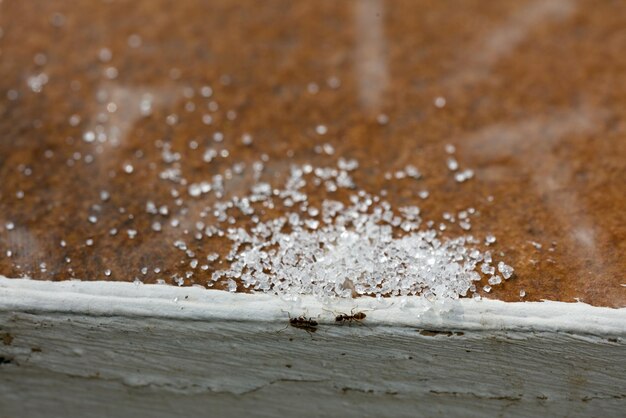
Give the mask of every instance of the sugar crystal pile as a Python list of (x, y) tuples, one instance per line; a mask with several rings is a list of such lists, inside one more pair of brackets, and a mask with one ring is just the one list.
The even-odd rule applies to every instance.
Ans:
[[(283, 200), (289, 206), (299, 203), (304, 210), (290, 211), (286, 214), (263, 222), (258, 222), (251, 228), (228, 228), (226, 235), (232, 246), (226, 258), (231, 265), (212, 274), (212, 281), (229, 280), (229, 290), (237, 290), (236, 280), (246, 289), (290, 296), (311, 294), (321, 298), (371, 296), (421, 295), (430, 300), (449, 298), (455, 299), (476, 291), (475, 282), (482, 280), (477, 267), (489, 277), (489, 284), (494, 285), (502, 282), (492, 265), (491, 252), (482, 252), (476, 247), (481, 241), (469, 235), (452, 238), (441, 238), (431, 222), (423, 229), (419, 208), (414, 206), (395, 209), (379, 197), (360, 191), (352, 195), (347, 204), (334, 200), (324, 200), (320, 208), (306, 206), (307, 195), (301, 191), (307, 182), (305, 173), (311, 173), (318, 184), (323, 180), (353, 188), (353, 184), (346, 170), (331, 170), (328, 176), (323, 171), (294, 166), (283, 190), (276, 190), (265, 184), (254, 186), (253, 194), (243, 199), (256, 202), (268, 201), (273, 196)], [(500, 261), (498, 267), (506, 280), (512, 276), (513, 269)], [(469, 214), (463, 211), (458, 217), (469, 226)]]

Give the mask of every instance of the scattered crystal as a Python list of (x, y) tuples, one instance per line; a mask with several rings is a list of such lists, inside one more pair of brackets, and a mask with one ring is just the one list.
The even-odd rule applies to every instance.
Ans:
[(200, 93), (202, 97), (208, 98), (212, 96), (213, 94), (213, 90), (210, 86), (206, 85), (208, 86), (204, 86), (200, 89)]
[(460, 183), (467, 181), (469, 179), (473, 178), (474, 174), (473, 170), (469, 169), (467, 169), (462, 171), (455, 174), (455, 180)]
[[(123, 173), (132, 174), (135, 161), (141, 161), (141, 174), (159, 179), (166, 192), (151, 195), (139, 190), (139, 205), (115, 206), (125, 197), (121, 195), (112, 201), (107, 190), (94, 191), (97, 204), (90, 202), (88, 221), (101, 227), (110, 221), (134, 240), (140, 232), (168, 230), (166, 234), (144, 234), (146, 240), (163, 238), (179, 258), (177, 265), (140, 267), (142, 276), (152, 271), (162, 277), (150, 277), (151, 281), (189, 286), (208, 277), (233, 293), (239, 288), (276, 294), (291, 300), (306, 293), (323, 299), (364, 295), (377, 297), (419, 295), (430, 301), (468, 296), (481, 300), (476, 292), (482, 280), (488, 280), (485, 292), (512, 276), (513, 269), (500, 261), (495, 269), (491, 255), (472, 235), (451, 235), (472, 228), (474, 208), (458, 211), (452, 203), (441, 221), (436, 214), (423, 212), (409, 200), (429, 198), (425, 185), (407, 190), (400, 199), (406, 206), (395, 207), (384, 198), (409, 184), (409, 179), (421, 181), (422, 175), (410, 155), (402, 156), (400, 166), (384, 167), (366, 160), (367, 169), (390, 181), (376, 194), (358, 188), (357, 180), (363, 177), (357, 160), (338, 155), (343, 146), (325, 124), (314, 125), (314, 138), (310, 138), (310, 161), (299, 147), (280, 149), (287, 159), (275, 161), (260, 148), (266, 141), (277, 140), (254, 128), (235, 102), (224, 100), (208, 85), (190, 85), (179, 68), (168, 68), (169, 76), (180, 86), (179, 97), (170, 105), (154, 92), (125, 97), (110, 80), (95, 90), (96, 112), (88, 117), (74, 114), (67, 119), (74, 128), (66, 143), (75, 147), (65, 158), (69, 167), (96, 162), (99, 155), (121, 146), (127, 132), (115, 123), (127, 112), (147, 117), (158, 109), (161, 117), (142, 120), (138, 132), (147, 142), (132, 150), (132, 158), (119, 160)], [(158, 123), (173, 126), (189, 120), (204, 126), (202, 131), (185, 138), (181, 131), (153, 139), (143, 124)], [(447, 166), (458, 183), (474, 176), (472, 169), (460, 169), (452, 143), (445, 146)], [(104, 77), (117, 78), (125, 66), (112, 67), (113, 53), (108, 47), (95, 50)], [(25, 76), (29, 87), (38, 93), (48, 81), (48, 75), (35, 73)], [(110, 177), (113, 185), (123, 180), (115, 167), (101, 173)], [(129, 48), (139, 48), (144, 42), (137, 33), (127, 38)], [(102, 245), (109, 246), (117, 240), (118, 228), (111, 228)], [(305, 84), (310, 95), (320, 93), (325, 85), (312, 82)], [(338, 77), (331, 77), (325, 82), (332, 90), (341, 86)], [(260, 154), (253, 160), (234, 160), (239, 153)], [(387, 125), (390, 117), (382, 112), (375, 117), (378, 124)], [(218, 79), (225, 87), (237, 80), (226, 74)], [(21, 97), (20, 90), (6, 92), (10, 101)], [(435, 97), (435, 107), (445, 107), (445, 97)], [(433, 176), (431, 192), (435, 195), (438, 179)], [(71, 91), (79, 91), (80, 82), (70, 83)], [(61, 155), (46, 149), (45, 158)], [(37, 65), (45, 64), (45, 57), (35, 57)], [(487, 236), (485, 244), (495, 244), (495, 237)], [(23, 167), (19, 170), (28, 176), (33, 169)], [(87, 238), (85, 245), (94, 246), (94, 238)], [(108, 278), (112, 273), (108, 268), (103, 272)], [(220, 253), (206, 252), (219, 248)], [(135, 101), (129, 109), (128, 99)]]
[(490, 277), (488, 280), (489, 285), (493, 285), (492, 286), (500, 284), (502, 282), (501, 278), (497, 275)]
[(241, 138), (242, 144), (248, 146), (252, 144), (253, 142), (253, 136), (247, 133), (245, 134), (243, 134)]
[(100, 61), (104, 63), (109, 62), (112, 58), (112, 53), (110, 49), (108, 48), (101, 48), (98, 53), (98, 57)]
[(454, 171), (458, 170), (459, 166), (457, 160), (454, 158), (450, 157), (447, 161), (447, 166), (449, 170)]
[(483, 263), (481, 266), (481, 272), (485, 274), (492, 275), (495, 273), (495, 268), (487, 263)]
[(94, 132), (92, 131), (86, 131), (83, 135), (83, 140), (88, 143), (94, 142), (96, 138), (96, 136)]
[(133, 34), (128, 37), (128, 45), (132, 48), (139, 48), (142, 44), (142, 39), (139, 35), (135, 34)]
[(511, 266), (506, 265), (504, 262), (500, 261), (498, 264), (498, 270), (506, 280), (513, 276), (514, 270)]

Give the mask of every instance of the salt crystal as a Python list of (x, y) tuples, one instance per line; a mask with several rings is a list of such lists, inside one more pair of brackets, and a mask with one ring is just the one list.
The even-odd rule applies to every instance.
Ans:
[(496, 275), (494, 276), (493, 276), (488, 279), (488, 283), (493, 286), (493, 285), (497, 285), (501, 283), (502, 282), (501, 278), (497, 275)]
[(498, 264), (498, 270), (502, 275), (505, 279), (509, 279), (513, 274), (514, 273), (514, 269), (510, 266), (506, 265), (504, 262), (500, 261)]
[(324, 135), (326, 134), (328, 130), (326, 126), (324, 125), (317, 125), (315, 129), (316, 133), (319, 135)]
[(241, 140), (242, 144), (248, 146), (252, 144), (253, 142), (253, 136), (247, 133), (242, 135)]
[(200, 91), (201, 96), (207, 98), (211, 97), (213, 93), (213, 89), (210, 86), (206, 85), (201, 88)]
[(83, 135), (83, 140), (88, 143), (91, 143), (95, 141), (96, 137), (95, 133), (92, 131), (86, 131)]
[(201, 195), (202, 193), (202, 186), (201, 184), (193, 183), (195, 184), (191, 184), (188, 188), (188, 191), (189, 195), (193, 197), (197, 197)]
[(108, 48), (101, 48), (98, 53), (98, 57), (100, 61), (105, 63), (110, 61), (112, 58), (112, 53), (110, 49)]
[(215, 253), (211, 253), (206, 256), (207, 261), (212, 262), (216, 261), (219, 257), (219, 254)]
[(406, 176), (416, 179), (420, 178), (421, 177), (421, 173), (420, 172), (415, 166), (411, 165), (407, 165), (404, 170)]
[(129, 46), (132, 48), (139, 48), (142, 44), (142, 39), (139, 35), (135, 34), (133, 34), (129, 36), (127, 41)]
[(495, 273), (495, 268), (487, 263), (483, 263), (481, 266), (481, 272), (485, 274), (491, 275)]
[(339, 158), (338, 162), (338, 166), (341, 170), (350, 171), (357, 169), (359, 165), (357, 160), (353, 159), (348, 160), (343, 158)]
[(177, 124), (178, 122), (178, 115), (174, 114), (171, 114), (166, 117), (166, 123), (171, 126), (173, 126)]
[(206, 114), (202, 115), (202, 122), (206, 125), (211, 125), (213, 121), (213, 117), (209, 114)]
[(306, 224), (307, 228), (314, 230), (318, 228), (319, 226), (319, 221), (309, 219), (305, 221), (305, 226)]

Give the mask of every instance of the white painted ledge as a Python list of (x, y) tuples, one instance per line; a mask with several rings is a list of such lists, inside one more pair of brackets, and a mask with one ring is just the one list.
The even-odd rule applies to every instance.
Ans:
[(91, 316), (118, 316), (200, 320), (216, 320), (286, 322), (288, 311), (293, 316), (305, 315), (316, 318), (321, 324), (333, 322), (333, 312), (350, 312), (353, 308), (366, 311), (368, 325), (385, 325), (435, 329), (534, 331), (545, 331), (600, 335), (626, 335), (626, 308), (616, 309), (591, 306), (583, 303), (543, 302), (525, 302), (513, 303), (485, 299), (478, 301), (468, 299), (431, 303), (420, 297), (392, 298), (379, 301), (372, 298), (363, 298), (352, 300), (335, 300), (328, 306), (311, 296), (304, 296), (297, 302), (286, 301), (277, 296), (265, 294), (245, 294), (203, 289), (199, 287), (177, 287), (169, 285), (147, 285), (122, 282), (76, 281), (50, 282), (0, 277), (0, 311), (19, 311), (33, 313), (67, 313)]
[[(295, 304), (267, 294), (233, 294), (196, 288), (109, 282), (48, 282), (0, 278), (0, 416), (40, 417), (59, 416), (73, 418), (203, 416), (394, 417), (478, 417), (497, 416), (622, 417), (626, 400), (626, 310), (556, 302), (520, 303), (464, 300), (432, 304), (419, 298), (382, 300), (363, 298), (352, 301), (338, 301), (327, 307), (309, 296)], [(348, 312), (354, 307), (367, 311), (366, 326), (335, 325), (332, 313), (322, 308)], [(320, 326), (314, 334), (287, 326), (287, 313), (319, 317)]]

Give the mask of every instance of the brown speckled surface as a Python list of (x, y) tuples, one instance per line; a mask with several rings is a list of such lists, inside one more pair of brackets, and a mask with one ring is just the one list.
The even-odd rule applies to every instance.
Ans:
[[(179, 231), (166, 225), (160, 233), (149, 229), (154, 217), (144, 211), (148, 199), (175, 209), (170, 191), (174, 185), (157, 179), (164, 166), (154, 141), (168, 142), (184, 156), (183, 175), (197, 182), (239, 161), (251, 162), (266, 152), (268, 174), (283, 172), (292, 161), (329, 164), (341, 156), (358, 158), (361, 167), (354, 176), (360, 188), (374, 192), (386, 189), (393, 205), (419, 204), (426, 219), (439, 220), (444, 211), (456, 212), (473, 205), (479, 212), (471, 231), (475, 236), (496, 235), (495, 253), (517, 269), (514, 278), (495, 288), (488, 296), (516, 302), (523, 288), (529, 300), (582, 301), (596, 305), (626, 306), (626, 130), (626, 3), (618, 1), (388, 1), (160, 1), (34, 1), (2, 0), (0, 10), (0, 275), (45, 279), (142, 280), (149, 283), (189, 270), (172, 243)], [(188, 144), (191, 138), (206, 144), (218, 128), (231, 155), (207, 166)], [(444, 144), (455, 144), (460, 165), (476, 170), (474, 179), (459, 185), (445, 167)], [(385, 180), (383, 174), (411, 163), (424, 173), (423, 180)], [(85, 143), (83, 133), (98, 126), (119, 142)], [(220, 104), (211, 127), (201, 122), (211, 99)], [(152, 114), (142, 117), (138, 104), (147, 93), (153, 97)], [(322, 141), (335, 145), (335, 156), (322, 156), (313, 151)], [(228, 190), (247, 190), (250, 179), (234, 177)], [(33, 91), (32, 77), (45, 72), (48, 79), (39, 92)], [(209, 84), (215, 92), (210, 100), (199, 96), (198, 88)], [(254, 135), (253, 146), (242, 146), (238, 140), (244, 132)], [(110, 62), (99, 61), (98, 52), (106, 47), (113, 53)], [(133, 49), (127, 41), (132, 34), (140, 35), (141, 45)], [(329, 127), (322, 140), (314, 130), (320, 122)], [(206, 283), (209, 272), (195, 274), (194, 283)], [(193, 242), (195, 252), (208, 251), (204, 242)], [(416, 194), (425, 187), (432, 194), (424, 201)], [(100, 203), (100, 190), (110, 191), (111, 199)], [(432, 104), (439, 95), (447, 101), (442, 109)], [(379, 114), (389, 115), (388, 125), (376, 123)], [(308, 83), (318, 83), (318, 94), (307, 92)], [(171, 113), (179, 116), (175, 126), (165, 123)], [(96, 225), (87, 221), (98, 203)], [(136, 239), (128, 239), (126, 228), (138, 230)], [(107, 78), (106, 67), (115, 67), (118, 75)], [(68, 121), (73, 113), (81, 117), (76, 127)], [(123, 173), (125, 163), (133, 164), (133, 174)], [(235, 121), (226, 119), (228, 109), (237, 112)], [(190, 214), (202, 209), (186, 201)], [(195, 96), (187, 99), (188, 87), (195, 88)], [(115, 112), (106, 111), (109, 102), (115, 103)], [(150, 266), (149, 274), (141, 275), (142, 266)], [(194, 103), (195, 111), (184, 109), (188, 102)], [(340, 87), (328, 86), (337, 78)]]

